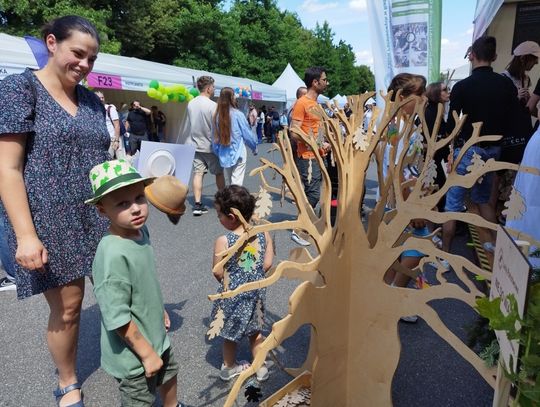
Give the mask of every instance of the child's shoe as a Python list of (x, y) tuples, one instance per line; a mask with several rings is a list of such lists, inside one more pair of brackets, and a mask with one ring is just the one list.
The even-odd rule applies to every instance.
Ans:
[(242, 372), (250, 367), (250, 364), (246, 361), (241, 361), (236, 363), (233, 367), (229, 368), (226, 367), (223, 363), (220, 370), (220, 378), (225, 381), (229, 381), (233, 378), (240, 375)]
[(269, 371), (266, 365), (266, 362), (264, 362), (264, 364), (257, 370), (256, 375), (258, 381), (260, 382), (268, 380), (269, 376)]

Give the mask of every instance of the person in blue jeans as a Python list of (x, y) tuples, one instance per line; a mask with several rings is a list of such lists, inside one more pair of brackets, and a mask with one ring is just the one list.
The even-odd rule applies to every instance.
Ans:
[(0, 278), (0, 291), (16, 290), (15, 277), (15, 273), (12, 256), (8, 246), (5, 219), (0, 215), (0, 260), (2, 267), (6, 273), (5, 277)]

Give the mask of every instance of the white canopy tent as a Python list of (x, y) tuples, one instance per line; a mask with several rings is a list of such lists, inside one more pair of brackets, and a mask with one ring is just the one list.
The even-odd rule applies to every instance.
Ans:
[[(215, 80), (217, 97), (222, 87), (241, 88), (246, 87), (251, 90), (251, 96), (253, 100), (282, 103), (286, 103), (286, 94), (285, 90), (250, 79), (234, 77), (198, 70), (173, 66), (134, 58), (100, 53), (96, 62), (92, 73), (88, 78), (88, 84), (93, 87), (102, 89), (108, 102), (118, 105), (122, 102), (128, 103), (135, 99), (140, 100), (142, 104), (146, 106), (157, 105), (168, 117), (166, 133), (169, 141), (176, 141), (186, 109), (186, 104), (171, 102), (162, 104), (146, 95), (146, 91), (151, 80), (157, 80), (165, 85), (180, 84), (190, 87), (195, 86), (196, 80), (199, 76), (206, 75), (212, 76)], [(0, 81), (8, 75), (21, 72), (27, 67), (38, 69), (36, 61), (25, 39), (0, 33)], [(182, 134), (179, 141), (183, 141)]]
[[(304, 82), (298, 75), (291, 65), (292, 64), (288, 63), (285, 69), (272, 86), (286, 90), (287, 104), (288, 109), (295, 101), (297, 89), (300, 87), (304, 87), (306, 86)], [(319, 95), (317, 101), (318, 103), (323, 104), (330, 99), (323, 95)]]

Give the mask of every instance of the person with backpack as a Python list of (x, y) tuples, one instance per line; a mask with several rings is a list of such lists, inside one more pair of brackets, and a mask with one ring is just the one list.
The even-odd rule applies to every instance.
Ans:
[[(111, 159), (118, 158), (126, 158), (126, 153), (121, 133), (119, 116), (116, 107), (112, 104), (106, 104), (104, 94), (100, 91), (96, 91), (95, 93), (104, 105), (106, 111), (106, 115), (105, 119), (108, 132), (110, 137), (111, 143), (108, 151)], [(124, 130), (125, 133), (125, 127)]]

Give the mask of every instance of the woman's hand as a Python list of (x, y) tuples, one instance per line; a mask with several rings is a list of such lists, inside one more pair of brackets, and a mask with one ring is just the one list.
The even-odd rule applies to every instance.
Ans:
[(27, 269), (45, 272), (45, 265), (48, 261), (48, 254), (47, 250), (37, 236), (33, 236), (31, 237), (24, 237), (18, 240), (16, 253), (15, 257), (18, 264)]

